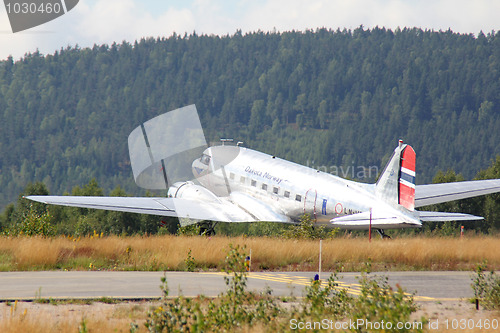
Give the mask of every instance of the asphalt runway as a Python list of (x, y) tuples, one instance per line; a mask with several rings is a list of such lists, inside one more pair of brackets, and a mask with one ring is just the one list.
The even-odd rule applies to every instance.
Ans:
[[(169, 296), (195, 296), (199, 295), (217, 296), (227, 289), (224, 280), (225, 273), (215, 272), (172, 272), (102, 271), (43, 271), (41, 272), (0, 272), (0, 300), (33, 300), (37, 298), (70, 299), (107, 297), (125, 299), (147, 299), (158, 298), (162, 296), (160, 287), (161, 277), (166, 276), (169, 289)], [(455, 301), (472, 297), (473, 293), (471, 287), (472, 272), (448, 272), (421, 271), (417, 272), (393, 272), (371, 273), (370, 277), (374, 275), (388, 277), (390, 286), (400, 285), (409, 293), (416, 293), (416, 301)], [(270, 288), (274, 296), (293, 296), (300, 297), (304, 295), (304, 290), (316, 273), (312, 272), (251, 272), (248, 276), (247, 289), (257, 292), (262, 292)], [(346, 288), (350, 294), (357, 295), (360, 290), (358, 280), (360, 273), (341, 273), (338, 280), (340, 287)], [(329, 277), (331, 273), (323, 272), (320, 279), (325, 280)]]

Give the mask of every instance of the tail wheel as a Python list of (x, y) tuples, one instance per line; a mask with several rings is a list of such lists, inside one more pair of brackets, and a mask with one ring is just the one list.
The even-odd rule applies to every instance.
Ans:
[(385, 234), (384, 230), (382, 229), (377, 229), (377, 231), (380, 235), (382, 239), (391, 239), (391, 237), (389, 235)]

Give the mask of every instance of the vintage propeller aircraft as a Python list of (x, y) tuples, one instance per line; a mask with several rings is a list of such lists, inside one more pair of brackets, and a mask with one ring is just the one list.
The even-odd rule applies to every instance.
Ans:
[(130, 135), (128, 140), (131, 163), (136, 183), (142, 187), (155, 190), (161, 189), (169, 191), (167, 197), (89, 197), (67, 196), (28, 196), (27, 199), (49, 204), (178, 217), (182, 225), (202, 223), (210, 230), (214, 222), (249, 222), (266, 221), (296, 224), (305, 212), (313, 216), (316, 224), (347, 229), (365, 229), (372, 228), (384, 236), (384, 229), (407, 228), (420, 228), (423, 222), (475, 220), (483, 218), (467, 214), (426, 211), (419, 211), (414, 208), (488, 194), (500, 191), (500, 179), (421, 185), (415, 185), (415, 166), (416, 156), (412, 147), (400, 141), (384, 170), (375, 184), (365, 184), (345, 179), (237, 145), (207, 146), (195, 106), (191, 105), (159, 116), (137, 127)]

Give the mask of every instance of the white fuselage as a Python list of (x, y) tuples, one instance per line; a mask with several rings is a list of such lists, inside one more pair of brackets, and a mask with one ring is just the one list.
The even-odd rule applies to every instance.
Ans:
[[(278, 211), (287, 218), (287, 222), (297, 222), (304, 213), (308, 213), (317, 223), (328, 225), (331, 218), (368, 211), (371, 207), (387, 205), (377, 198), (374, 193), (374, 185), (358, 183), (291, 162), (253, 150), (241, 147), (227, 146), (215, 146), (207, 149), (204, 154), (206, 160), (201, 164), (203, 157), (193, 163), (193, 172), (200, 183), (218, 196), (227, 197), (233, 202), (242, 206), (262, 205), (262, 212), (264, 216), (258, 216), (258, 220), (265, 220), (265, 207), (273, 207), (273, 212)], [(225, 157), (219, 158), (221, 151)]]

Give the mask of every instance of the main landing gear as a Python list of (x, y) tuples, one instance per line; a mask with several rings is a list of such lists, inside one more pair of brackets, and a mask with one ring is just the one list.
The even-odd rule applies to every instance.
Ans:
[(391, 239), (391, 237), (389, 235), (385, 234), (384, 230), (382, 229), (377, 229), (377, 231), (380, 235), (382, 239)]
[(199, 224), (200, 226), (200, 235), (211, 236), (215, 235), (215, 231), (214, 229), (218, 222), (203, 222)]

